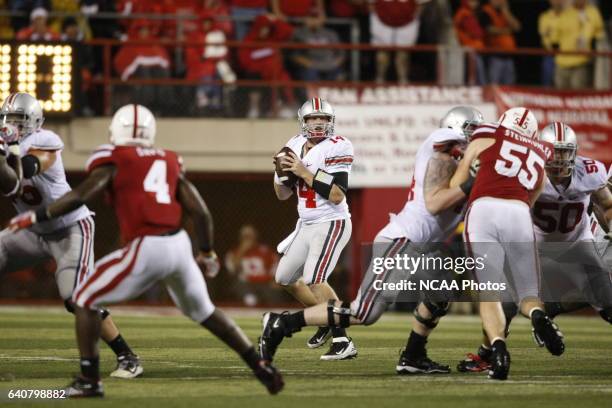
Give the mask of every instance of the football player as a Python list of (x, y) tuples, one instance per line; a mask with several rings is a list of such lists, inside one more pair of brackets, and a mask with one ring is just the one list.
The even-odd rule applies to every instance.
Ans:
[[(11, 221), (9, 229), (18, 230), (58, 219), (91, 201), (103, 192), (107, 191), (117, 214), (124, 247), (100, 259), (95, 266), (95, 271), (86, 275), (77, 285), (72, 297), (75, 306), (77, 341), (80, 353), (81, 373), (66, 390), (68, 397), (103, 397), (103, 389), (99, 374), (99, 355), (97, 344), (100, 333), (100, 321), (96, 309), (105, 304), (120, 302), (137, 297), (159, 281), (164, 282), (173, 300), (185, 315), (209, 330), (239, 354), (270, 393), (278, 393), (283, 387), (283, 379), (273, 366), (259, 357), (252, 344), (236, 324), (212, 304), (198, 263), (203, 266), (208, 276), (213, 276), (219, 271), (219, 263), (213, 248), (213, 227), (211, 215), (196, 189), (185, 177), (180, 158), (175, 152), (154, 148), (156, 123), (151, 111), (140, 105), (126, 105), (115, 113), (110, 126), (110, 144), (99, 147), (87, 161), (88, 178), (72, 191), (53, 202), (22, 214)], [(192, 251), (192, 241), (180, 225), (183, 210), (191, 217), (194, 223), (199, 251), (195, 260)]]
[[(392, 258), (399, 254), (419, 257), (424, 249), (435, 256), (435, 243), (443, 242), (455, 229), (462, 217), (462, 203), (467, 197), (461, 187), (449, 188), (448, 183), (455, 170), (465, 144), (472, 131), (483, 121), (482, 114), (473, 108), (461, 106), (451, 109), (440, 122), (440, 127), (425, 140), (417, 152), (413, 179), (405, 206), (400, 213), (391, 217), (390, 222), (375, 236), (373, 259)], [(306, 326), (327, 324), (332, 327), (347, 327), (351, 325), (370, 325), (377, 321), (390, 303), (395, 302), (399, 293), (377, 290), (374, 281), (379, 280), (385, 282), (403, 280), (409, 272), (390, 269), (376, 273), (372, 262), (365, 275), (356, 298), (351, 303), (332, 300), (293, 314), (265, 313), (263, 321), (263, 330), (260, 340), (260, 354), (271, 360), (282, 339)], [(450, 372), (449, 367), (435, 362), (428, 358), (425, 346), (429, 335), (448, 310), (448, 301), (433, 301), (425, 297), (417, 306), (410, 335), (396, 368), (398, 374), (424, 373), (429, 374)]]
[[(607, 322), (612, 322), (612, 290), (609, 267), (605, 265), (595, 246), (593, 233), (596, 227), (591, 225), (587, 211), (591, 199), (601, 212), (601, 218), (609, 232), (612, 221), (612, 194), (607, 186), (607, 176), (604, 164), (577, 154), (578, 145), (576, 135), (572, 128), (564, 123), (554, 122), (545, 127), (540, 134), (540, 140), (552, 144), (554, 148), (554, 159), (546, 163), (545, 168), (548, 177), (544, 189), (531, 210), (537, 243), (558, 242), (569, 243), (562, 247), (563, 251), (560, 262), (582, 263), (583, 271), (588, 277), (597, 304), (593, 305)], [(476, 354), (468, 354), (467, 358), (459, 363), (457, 370), (467, 372), (477, 372), (489, 369), (491, 353), (490, 346), (486, 338)], [(586, 302), (552, 302), (545, 302), (545, 310), (550, 318), (589, 306)], [(503, 305), (507, 324), (513, 317), (517, 310), (510, 305)], [(559, 264), (543, 262), (543, 269), (548, 268), (558, 272)], [(558, 280), (564, 279), (564, 273), (556, 273)], [(546, 252), (544, 243), (540, 249)]]
[[(292, 173), (295, 177), (283, 182), (277, 171), (274, 176), (274, 189), (279, 200), (286, 200), (296, 191), (299, 218), (295, 231), (279, 245), (279, 251), (282, 255), (275, 274), (275, 280), (305, 306), (313, 306), (321, 302), (339, 298), (327, 281), (351, 235), (352, 225), (346, 195), (353, 158), (353, 146), (347, 138), (335, 134), (335, 113), (331, 103), (316, 97), (304, 103), (297, 113), (301, 132), (289, 140), (283, 150), (287, 154), (280, 154), (275, 158), (283, 171)], [(334, 337), (329, 351), (321, 356), (321, 360), (342, 360), (357, 357), (357, 351), (345, 328), (322, 325), (307, 342), (308, 348), (316, 348), (325, 344), (329, 337)]]
[[(9, 150), (8, 160), (13, 167), (2, 166), (1, 184), (13, 185), (13, 189), (2, 188), (5, 195), (11, 198), (17, 212), (21, 214), (44, 207), (71, 190), (66, 180), (61, 154), (63, 143), (57, 134), (41, 127), (44, 121), (43, 113), (38, 101), (31, 95), (24, 93), (11, 93), (0, 108), (2, 127), (0, 135)], [(93, 247), (95, 226), (92, 214), (86, 206), (82, 205), (60, 217), (44, 222), (15, 234), (0, 233), (0, 273), (15, 271), (32, 266), (52, 256), (56, 262), (55, 278), (60, 295), (68, 312), (75, 313), (71, 297), (74, 288), (93, 268), (94, 260)], [(106, 309), (100, 309), (102, 324), (101, 336), (117, 356), (117, 366), (110, 376), (121, 378), (133, 378), (142, 374), (143, 370), (138, 359), (120, 333)]]
[[(464, 239), (469, 256), (484, 258), (484, 269), (474, 271), (478, 282), (484, 282), (502, 277), (505, 260), (508, 260), (509, 269), (515, 288), (521, 313), (531, 319), (535, 337), (554, 355), (560, 355), (565, 351), (562, 334), (546, 313), (539, 297), (539, 265), (530, 208), (543, 190), (546, 181), (545, 164), (553, 156), (552, 145), (537, 139), (538, 124), (534, 114), (527, 109), (519, 107), (507, 110), (495, 124), (484, 124), (476, 130), (450, 185), (460, 186), (471, 193), (465, 218)], [(510, 357), (506, 345), (507, 329), (508, 325), (501, 306), (501, 297), (480, 298), (480, 313), (485, 333), (491, 345), (491, 368), (488, 378), (506, 380), (510, 367)], [(474, 179), (469, 172), (476, 162), (480, 165)]]

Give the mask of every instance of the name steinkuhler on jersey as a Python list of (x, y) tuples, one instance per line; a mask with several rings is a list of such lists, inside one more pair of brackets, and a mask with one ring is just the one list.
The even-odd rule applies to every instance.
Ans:
[(505, 136), (511, 137), (516, 140), (532, 145), (533, 147), (541, 149), (545, 153), (547, 157), (552, 157), (552, 151), (550, 147), (537, 140), (520, 134), (509, 129), (505, 129)]

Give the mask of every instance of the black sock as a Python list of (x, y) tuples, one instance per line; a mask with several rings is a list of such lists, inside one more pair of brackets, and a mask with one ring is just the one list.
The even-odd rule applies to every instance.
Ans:
[(251, 347), (245, 352), (240, 355), (241, 357), (249, 367), (253, 370), (255, 370), (259, 365), (260, 358), (256, 351), (254, 347)]
[(99, 372), (99, 356), (92, 358), (81, 358), (80, 363), (81, 373), (82, 377), (89, 379), (89, 380), (98, 381), (100, 377)]
[(292, 332), (299, 330), (306, 325), (304, 317), (304, 311), (300, 311), (295, 313), (284, 316), (284, 321), (287, 326)]
[(346, 337), (347, 337), (347, 334), (345, 328), (336, 327), (332, 327), (331, 329), (333, 338)]
[(109, 346), (117, 356), (133, 354), (133, 353), (126, 341), (122, 338), (121, 334), (119, 334), (116, 338), (106, 343), (109, 345)]
[(413, 358), (417, 357), (421, 357), (426, 356), (426, 351), (425, 346), (427, 342), (427, 337), (419, 334), (413, 331), (411, 331), (409, 338), (407, 342), (405, 354)]

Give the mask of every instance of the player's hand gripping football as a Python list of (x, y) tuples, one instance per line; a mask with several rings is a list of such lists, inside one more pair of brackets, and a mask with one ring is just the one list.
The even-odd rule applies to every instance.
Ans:
[(204, 275), (208, 278), (212, 278), (216, 277), (220, 270), (220, 265), (218, 257), (215, 251), (205, 252), (200, 251), (196, 257), (196, 262), (202, 267), (204, 271)]
[(19, 141), (20, 137), (18, 128), (13, 125), (7, 123), (2, 125), (0, 129), (0, 141), (6, 143), (8, 147), (8, 151), (15, 156), (19, 156), (20, 153), (19, 148)]
[(291, 171), (293, 173), (298, 177), (303, 179), (305, 177), (310, 173), (309, 171), (295, 153), (291, 152), (289, 154), (281, 158), (280, 157), (282, 167), (287, 171)]
[(9, 231), (16, 232), (20, 230), (28, 228), (35, 224), (37, 221), (36, 213), (33, 211), (27, 211), (12, 218), (9, 222), (7, 228)]

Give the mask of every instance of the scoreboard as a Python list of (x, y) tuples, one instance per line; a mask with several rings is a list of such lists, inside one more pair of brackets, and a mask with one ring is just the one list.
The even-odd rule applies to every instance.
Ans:
[(74, 67), (73, 48), (70, 44), (48, 43), (5, 43), (0, 45), (0, 99), (4, 100), (12, 92), (26, 92), (36, 97), (39, 101), (46, 115), (50, 116), (71, 114), (73, 109), (73, 83)]

